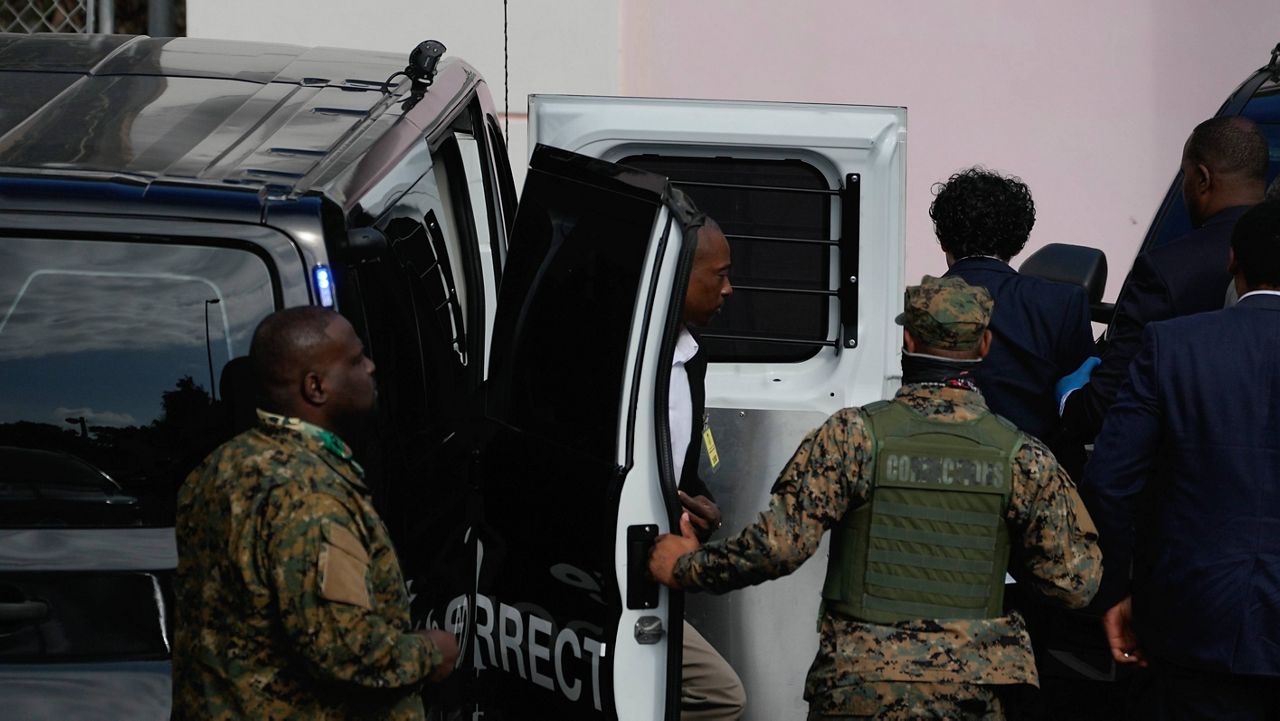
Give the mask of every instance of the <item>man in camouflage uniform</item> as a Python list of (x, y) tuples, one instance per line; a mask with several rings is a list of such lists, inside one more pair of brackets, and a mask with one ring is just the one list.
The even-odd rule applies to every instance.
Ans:
[(173, 677), (175, 719), (423, 719), (426, 715), (416, 688), (424, 681), (447, 677), (458, 654), (454, 636), (444, 631), (412, 632), (406, 587), (386, 529), (373, 508), (358, 465), (337, 433), (366, 418), (375, 403), (374, 368), (350, 324), (336, 313), (315, 306), (284, 310), (267, 317), (255, 332), (249, 355), (263, 394), (259, 425), (217, 448), (187, 479), (179, 493), (176, 531), (179, 551)]
[[(1000, 616), (1000, 591), (1009, 552), (1018, 559), (1017, 577), (1044, 595), (1069, 607), (1085, 606), (1096, 590), (1102, 567), (1094, 529), (1072, 483), (1043, 444), (990, 413), (967, 374), (989, 348), (990, 295), (958, 278), (926, 278), (906, 292), (904, 383), (892, 402), (839, 411), (806, 437), (775, 484), (769, 507), (756, 522), (735, 536), (700, 547), (686, 518), (681, 517), (681, 535), (660, 536), (650, 559), (650, 574), (672, 588), (724, 592), (789, 574), (815, 553), (824, 531), (832, 529), (832, 557), (819, 620), (820, 646), (805, 685), (811, 719), (998, 719), (1004, 717), (996, 686), (1038, 683), (1025, 621), (1016, 613)], [(993, 426), (1008, 446), (999, 464), (980, 465), (946, 457), (929, 457), (928, 442)], [(922, 464), (898, 466), (892, 454), (877, 455), (888, 439), (873, 437), (872, 426), (885, 427), (877, 418), (894, 413), (909, 418)], [(883, 609), (865, 611), (879, 622), (841, 612), (851, 599), (838, 588), (851, 580), (860, 592), (853, 600), (869, 609), (896, 593), (880, 583), (910, 588), (896, 600), (899, 620), (886, 622)], [(928, 593), (940, 587), (976, 596), (980, 607), (926, 617), (902, 615), (902, 608), (917, 610), (969, 602)], [(870, 540), (852, 541), (850, 520), (871, 511)], [(957, 497), (963, 503), (986, 497), (987, 514), (954, 509)], [(912, 493), (928, 486), (928, 499), (942, 508), (911, 505)], [(976, 568), (987, 582), (963, 585), (954, 582)], [(864, 544), (860, 575), (846, 567), (857, 562), (858, 543)], [(894, 576), (902, 567), (921, 572), (913, 579)], [(910, 599), (931, 598), (936, 606)]]

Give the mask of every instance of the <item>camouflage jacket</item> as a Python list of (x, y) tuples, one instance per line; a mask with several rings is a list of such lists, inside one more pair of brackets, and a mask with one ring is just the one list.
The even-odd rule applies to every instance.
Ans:
[[(874, 467), (873, 448), (862, 409), (843, 409), (806, 437), (774, 485), (769, 508), (739, 534), (707, 545), (677, 561), (674, 577), (686, 588), (723, 592), (787, 575), (815, 553), (824, 531), (838, 523), (849, 510), (869, 500), (869, 475)], [(819, 617), (820, 645), (806, 682), (805, 697), (818, 712), (845, 713), (857, 684), (902, 681), (993, 684), (1038, 683), (1025, 622), (1017, 613), (995, 619), (909, 621), (887, 626), (866, 623), (825, 611)], [(1072, 483), (1042, 443), (1026, 435), (1015, 455), (1010, 505), (1006, 512), (1013, 552), (1022, 567), (1012, 569), (1018, 579), (1065, 606), (1082, 607), (1095, 593), (1101, 574), (1101, 557), (1092, 523)], [(988, 411), (980, 392), (935, 384), (906, 384), (894, 399), (938, 422), (969, 421)]]
[(417, 687), (443, 659), (438, 648), (410, 631), (408, 592), (386, 529), (373, 507), (349, 448), (335, 435), (306, 423), (260, 412), (262, 423), (219, 447), (187, 478), (179, 493), (176, 530), (178, 547), (173, 685), (175, 719), (423, 719), (425, 714)]

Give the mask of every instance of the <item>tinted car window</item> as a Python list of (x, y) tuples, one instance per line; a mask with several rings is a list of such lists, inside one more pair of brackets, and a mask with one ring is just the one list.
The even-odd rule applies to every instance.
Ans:
[(274, 308), (272, 279), (263, 261), (250, 252), (233, 248), (78, 240), (7, 238), (0, 246), (0, 527), (172, 526), (176, 491), (186, 474), (213, 448), (232, 434), (236, 418), (245, 414), (243, 361), (226, 368), (229, 360), (247, 354), (251, 333), (260, 319)]
[[(819, 170), (801, 160), (677, 157), (637, 154), (619, 162), (665, 175), (721, 226), (732, 246), (731, 280), (736, 293), (703, 333), (709, 361), (800, 361), (813, 356), (828, 341), (830, 317), (835, 296), (831, 283), (831, 203), (836, 196)], [(786, 343), (730, 339), (723, 336), (744, 337), (763, 336), (794, 341)]]
[[(0, 573), (0, 607), (10, 611), (0, 622), (0, 660), (7, 662), (110, 658), (116, 660), (165, 658), (169, 651), (169, 631), (164, 609), (171, 606), (168, 589), (170, 573), (164, 572), (81, 572), (22, 572)], [(25, 621), (12, 615), (32, 604), (41, 607), (42, 615)], [(111, 549), (103, 547), (104, 554), (109, 554)]]
[(656, 206), (641, 204), (607, 190), (532, 171), (518, 209), (512, 244), (495, 321), (492, 377), (504, 407), (492, 409), (496, 416), (515, 427), (560, 442), (598, 460), (614, 460), (628, 336)]
[(456, 433), (473, 389), (468, 377), (468, 348), (464, 312), (460, 297), (467, 287), (457, 283), (463, 272), (454, 225), (442, 221), (448, 215), (437, 180), (445, 178), (444, 171), (429, 165), (426, 174), (390, 206), (374, 224), (388, 238), (386, 251), (360, 264), (339, 267), (337, 283), (340, 305), (366, 343), (366, 347), (377, 368), (379, 395), (376, 431), (351, 439), (366, 470), (366, 481), (401, 550), (402, 563), (411, 566), (417, 561), (421, 544), (406, 542), (407, 529), (422, 527), (425, 507), (433, 513), (448, 504), (433, 504), (448, 493), (441, 488), (456, 479), (440, 467), (442, 445)]
[(1255, 120), (1267, 138), (1269, 149), (1269, 164), (1267, 176), (1268, 186), (1280, 173), (1280, 85), (1272, 84), (1264, 87), (1246, 106), (1241, 115)]
[[(1271, 84), (1264, 86), (1246, 105), (1240, 114), (1255, 121), (1266, 136), (1270, 150), (1269, 166), (1267, 176), (1268, 186), (1280, 173), (1280, 86)], [(1190, 232), (1191, 226), (1185, 203), (1181, 194), (1182, 176), (1180, 171), (1174, 179), (1169, 202), (1159, 221), (1160, 225), (1150, 247), (1162, 246)]]

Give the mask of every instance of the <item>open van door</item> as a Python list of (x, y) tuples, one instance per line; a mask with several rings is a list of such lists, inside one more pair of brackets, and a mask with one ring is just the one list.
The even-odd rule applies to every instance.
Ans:
[[(458, 664), (463, 673), (474, 673), (476, 706), (486, 719), (675, 719), (678, 713), (679, 621), (670, 622), (669, 598), (647, 575), (648, 548), (677, 512), (669, 445), (661, 452), (653, 428), (665, 423), (667, 382), (679, 308), (693, 255), (681, 231), (690, 210), (661, 177), (549, 148), (534, 152), (518, 211), (498, 300), (486, 402), (487, 436), (478, 453), (476, 473), (481, 522), (472, 530), (477, 560), (477, 590), (462, 647), (474, 656)], [(643, 690), (622, 700), (617, 688)]]
[[(903, 302), (906, 112), (904, 108), (782, 103), (536, 95), (529, 98), (530, 146), (544, 144), (662, 175), (719, 223), (731, 243), (733, 296), (701, 337), (709, 362), (706, 382), (707, 420), (717, 463), (704, 445), (701, 475), (716, 497), (725, 521), (721, 535), (737, 532), (765, 507), (773, 481), (805, 434), (837, 409), (889, 397), (900, 382), (901, 329), (892, 323)], [(816, 652), (815, 620), (826, 561), (825, 549), (790, 577), (721, 597), (690, 594), (686, 616), (736, 669), (746, 688), (748, 721), (803, 718), (808, 710), (802, 698), (804, 674)], [(636, 438), (655, 430), (638, 418)], [(627, 698), (647, 693), (639, 686)]]

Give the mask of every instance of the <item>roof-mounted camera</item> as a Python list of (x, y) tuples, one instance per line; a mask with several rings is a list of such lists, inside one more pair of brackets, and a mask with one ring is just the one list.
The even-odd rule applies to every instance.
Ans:
[(427, 40), (418, 44), (410, 54), (408, 64), (405, 69), (390, 76), (385, 83), (385, 92), (391, 92), (391, 82), (397, 75), (405, 75), (411, 82), (410, 98), (406, 102), (406, 106), (410, 107), (423, 97), (433, 82), (440, 59), (448, 48), (438, 40)]

